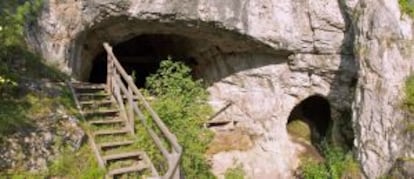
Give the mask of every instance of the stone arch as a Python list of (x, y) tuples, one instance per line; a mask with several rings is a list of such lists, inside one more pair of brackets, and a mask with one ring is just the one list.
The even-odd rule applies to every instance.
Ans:
[(328, 135), (330, 129), (329, 129), (332, 124), (331, 111), (331, 106), (328, 100), (324, 97), (320, 95), (313, 95), (303, 100), (293, 108), (288, 118), (287, 125), (295, 121), (299, 121), (308, 126), (310, 134), (310, 139), (313, 144), (318, 143), (324, 138)]
[[(155, 73), (158, 68), (161, 61), (168, 59), (183, 61), (186, 64), (193, 69), (193, 76), (198, 78), (198, 64), (195, 58), (191, 52), (192, 49), (190, 45), (194, 42), (190, 39), (183, 36), (176, 35), (156, 34), (145, 34), (133, 38), (124, 42), (120, 43), (113, 47), (113, 50), (124, 69), (130, 74), (135, 74), (135, 82), (139, 88), (144, 86), (146, 77), (153, 73)], [(106, 52), (102, 52), (94, 58), (92, 67), (88, 81), (98, 83), (104, 83), (106, 80)]]
[[(78, 34), (77, 38), (73, 41), (69, 49), (74, 55), (70, 56), (69, 63), (69, 67), (72, 71), (73, 76), (79, 80), (86, 81), (90, 78), (90, 73), (93, 67), (93, 61), (105, 52), (102, 46), (102, 42), (108, 42), (114, 47), (139, 39), (143, 40), (145, 37), (148, 42), (156, 45), (160, 45), (160, 41), (165, 40), (170, 41), (170, 46), (165, 46), (160, 50), (173, 51), (177, 54), (170, 54), (178, 57), (190, 59), (195, 59), (194, 64), (205, 65), (212, 61), (217, 60), (215, 58), (221, 54), (235, 54), (246, 53), (275, 55), (286, 54), (287, 52), (275, 50), (269, 46), (249, 36), (210, 23), (194, 21), (186, 21), (176, 20), (164, 22), (138, 19), (132, 19), (127, 16), (117, 16), (115, 17), (106, 17)], [(165, 56), (165, 52), (157, 55)], [(117, 50), (115, 48), (115, 55)]]

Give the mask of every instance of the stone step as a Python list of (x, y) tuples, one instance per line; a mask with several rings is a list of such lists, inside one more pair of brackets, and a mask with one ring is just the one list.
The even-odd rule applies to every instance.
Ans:
[(114, 160), (118, 160), (131, 158), (135, 158), (142, 159), (142, 158), (144, 154), (142, 151), (137, 151), (135, 152), (129, 152), (117, 154), (115, 154), (103, 156), (103, 158), (106, 162)]
[(141, 164), (137, 164), (129, 167), (120, 168), (118, 169), (114, 169), (108, 172), (108, 175), (113, 176), (118, 175), (125, 174), (133, 172), (138, 172), (146, 169), (149, 168), (148, 166), (143, 163), (139, 163)]
[(99, 144), (98, 144), (102, 150), (103, 149), (117, 147), (123, 146), (130, 145), (134, 143), (134, 141), (129, 141), (128, 139), (128, 141), (112, 142), (105, 143)]
[(125, 122), (125, 120), (119, 119), (112, 119), (108, 120), (94, 120), (89, 122), (89, 124), (94, 125), (99, 125), (110, 124), (114, 124), (121, 123)]
[(95, 132), (94, 133), (95, 136), (110, 135), (115, 135), (126, 134), (130, 132), (130, 130), (126, 129), (121, 129), (119, 130), (103, 130)]

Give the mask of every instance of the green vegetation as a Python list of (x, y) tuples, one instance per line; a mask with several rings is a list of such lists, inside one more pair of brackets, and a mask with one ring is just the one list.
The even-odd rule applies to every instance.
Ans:
[(25, 23), (31, 23), (35, 18), (42, 4), (42, 0), (24, 1), (20, 1), (6, 0), (0, 2), (0, 42), (2, 42), (0, 45), (0, 55), (3, 56), (8, 54), (8, 50), (4, 51), (6, 48), (10, 47), (21, 46), (25, 46), (23, 34), (24, 28)]
[(323, 164), (317, 163), (316, 161), (309, 159), (305, 159), (302, 163), (301, 168), (303, 177), (306, 179), (314, 179), (325, 178), (329, 178), (329, 174), (327, 169), (325, 165)]
[(99, 167), (94, 155), (92, 151), (88, 146), (89, 145), (84, 145), (79, 151), (75, 152), (65, 149), (64, 151), (57, 160), (53, 162), (49, 168), (48, 177), (52, 177), (62, 178), (66, 177), (75, 178), (86, 179), (103, 178), (105, 174), (105, 171)]
[(407, 109), (408, 111), (413, 112), (414, 112), (414, 75), (412, 75), (408, 77), (405, 84), (405, 94), (404, 105)]
[(322, 147), (323, 153), (325, 157), (325, 161), (323, 163), (319, 163), (313, 160), (306, 158), (303, 160), (301, 168), (303, 177), (307, 179), (328, 178), (337, 179), (342, 178), (346, 176), (357, 176), (360, 172), (358, 163), (354, 160), (351, 154), (347, 154), (340, 148), (331, 146), (325, 142), (323, 142)]
[(289, 134), (294, 136), (295, 137), (303, 139), (306, 141), (311, 142), (311, 132), (312, 132), (310, 127), (309, 124), (308, 124), (302, 120), (298, 119), (294, 120), (293, 120), (287, 124), (287, 130)]
[[(184, 149), (181, 165), (184, 175), (188, 178), (215, 178), (210, 172), (210, 168), (205, 158), (205, 154), (207, 147), (213, 136), (212, 132), (203, 128), (203, 124), (205, 123), (212, 111), (206, 102), (207, 98), (207, 93), (200, 80), (193, 80), (190, 74), (191, 69), (181, 62), (175, 62), (170, 59), (165, 61), (161, 62), (160, 67), (156, 74), (151, 75), (147, 79), (147, 93), (157, 98), (151, 102), (154, 109), (169, 128), (177, 137), (179, 142)], [(157, 157), (161, 161), (160, 156), (155, 150), (147, 150), (151, 158)], [(136, 135), (143, 141), (147, 141), (150, 139), (141, 134)], [(150, 142), (146, 142), (148, 148), (154, 148)], [(136, 131), (143, 131), (142, 126)], [(158, 168), (161, 168), (156, 164)]]
[[(403, 101), (403, 106), (409, 113), (414, 114), (414, 75), (410, 75), (406, 80), (405, 85), (405, 97)], [(406, 127), (405, 131), (408, 132), (413, 132), (414, 130), (414, 123), (412, 120), (408, 119), (407, 119), (406, 123)]]
[(237, 166), (237, 167), (229, 169), (227, 169), (225, 175), (225, 179), (244, 179), (245, 173), (242, 167), (241, 166)]
[(37, 12), (41, 5), (41, 0), (29, 1), (19, 4), (18, 1), (0, 1), (0, 82), (0, 136), (4, 136), (17, 130), (31, 126), (30, 120), (45, 114), (59, 106), (58, 104), (62, 104), (66, 107), (71, 105), (71, 99), (67, 96), (68, 92), (63, 89), (44, 89), (45, 91), (54, 90), (61, 91), (64, 95), (59, 97), (34, 90), (27, 90), (28, 82), (35, 81), (42, 79), (48, 79), (52, 81), (59, 81), (65, 76), (56, 70), (43, 64), (38, 56), (32, 53), (27, 50), (23, 35), (23, 28), (25, 23), (30, 23)]
[[(42, 60), (38, 55), (32, 53), (27, 49), (23, 34), (25, 25), (30, 25), (42, 3), (42, 0), (24, 1), (17, 1), (7, 0), (5, 1), (0, 1), (0, 145), (2, 145), (2, 139), (15, 132), (22, 129), (26, 130), (31, 127), (35, 127), (35, 121), (46, 119), (50, 114), (55, 112), (59, 109), (63, 109), (67, 112), (73, 114), (76, 112), (70, 91), (66, 88), (65, 84), (60, 83), (67, 77), (52, 67), (45, 65)], [(102, 171), (98, 167), (93, 154), (87, 146), (83, 146), (79, 151), (75, 152), (68, 149), (62, 149), (64, 153), (51, 164), (50, 162), (49, 171), (42, 171), (38, 173), (11, 171), (6, 175), (1, 172), (0, 177), (7, 176), (7, 178), (17, 179), (24, 178), (32, 179), (56, 177), (85, 178), (90, 179), (103, 177)], [(60, 148), (66, 145), (58, 140), (54, 146)], [(53, 85), (44, 85), (51, 81)]]
[(399, 4), (402, 12), (407, 14), (411, 17), (414, 17), (414, 2), (411, 0), (399, 0)]

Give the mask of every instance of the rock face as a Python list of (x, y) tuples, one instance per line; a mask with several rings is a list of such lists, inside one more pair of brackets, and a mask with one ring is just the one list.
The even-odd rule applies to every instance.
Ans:
[[(55, 109), (49, 113), (36, 116), (30, 116), (30, 124), (8, 136), (0, 139), (0, 170), (3, 174), (7, 174), (8, 170), (14, 173), (25, 172), (42, 172), (46, 171), (51, 162), (55, 160), (67, 149), (73, 150), (75, 151), (79, 149), (86, 138), (86, 134), (81, 128), (77, 118), (68, 114), (67, 109), (63, 106), (57, 104)], [(63, 87), (59, 84), (52, 84), (48, 82), (43, 82), (31, 79), (31, 81), (20, 85), (24, 86), (24, 89), (38, 92), (37, 95), (41, 94), (45, 97), (55, 97), (62, 95), (62, 91), (58, 88)], [(56, 89), (50, 88), (50, 86), (56, 86)]]
[(151, 1), (117, 0), (91, 0), (87, 1), (69, 0), (64, 1), (48, 0), (45, 4), (36, 24), (28, 28), (28, 42), (51, 63), (56, 63), (60, 68), (79, 80), (87, 80), (95, 57), (103, 52), (102, 43), (106, 41), (115, 45), (141, 35), (150, 34), (159, 34), (179, 36), (186, 39), (185, 43), (177, 43), (174, 48), (180, 49), (187, 55), (195, 58), (198, 64), (192, 68), (208, 83), (212, 106), (218, 110), (231, 100), (232, 105), (213, 120), (230, 120), (237, 121), (237, 127), (248, 132), (255, 145), (247, 151), (232, 151), (219, 153), (211, 157), (215, 174), (221, 176), (232, 163), (241, 164), (250, 178), (289, 178), (298, 164), (298, 151), (288, 136), (286, 126), (290, 114), (293, 108), (303, 100), (314, 95), (322, 96), (329, 101), (332, 121), (325, 121), (332, 124), (332, 140), (342, 144), (351, 145), (354, 138), (355, 149), (366, 177), (377, 177), (387, 172), (398, 157), (414, 155), (409, 145), (410, 139), (399, 133), (404, 116), (398, 105), (403, 95), (402, 90), (405, 77), (409, 75), (412, 65), (409, 42), (412, 38), (411, 21), (405, 18), (401, 20), (397, 0), (354, 0), (350, 1), (314, 0), (247, 0), (233, 1), (211, 0), (155, 0)]
[(413, 64), (413, 60), (412, 21), (399, 11), (397, 1), (361, 1), (354, 12), (360, 14), (355, 21), (355, 50), (359, 67), (359, 77), (354, 104), (354, 114), (353, 118), (355, 133), (355, 145), (357, 149), (357, 154), (366, 175), (370, 177), (378, 177), (384, 174), (384, 172), (390, 169), (397, 158), (413, 156), (414, 152), (414, 144), (412, 136), (406, 132), (407, 117), (401, 109), (402, 101), (404, 96), (403, 89), (406, 77), (412, 72)]

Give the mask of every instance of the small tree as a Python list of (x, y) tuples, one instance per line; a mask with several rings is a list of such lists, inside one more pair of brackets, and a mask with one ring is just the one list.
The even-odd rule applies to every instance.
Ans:
[(10, 69), (9, 65), (13, 59), (14, 55), (22, 55), (24, 50), (26, 46), (24, 39), (24, 28), (25, 24), (30, 22), (34, 20), (42, 4), (41, 0), (24, 1), (8, 0), (2, 0), (0, 3), (0, 92), (5, 91), (1, 89), (6, 89), (11, 86), (15, 86), (16, 84), (10, 75)]
[(184, 150), (182, 161), (181, 165), (186, 178), (214, 178), (210, 171), (210, 167), (207, 162), (204, 155), (208, 145), (212, 138), (212, 133), (208, 129), (204, 129), (203, 126), (211, 112), (210, 106), (206, 103), (207, 97), (207, 92), (203, 87), (201, 80), (193, 80), (191, 73), (191, 69), (181, 62), (176, 62), (169, 59), (161, 62), (159, 70), (154, 74), (147, 78), (146, 87), (150, 94), (156, 96), (156, 100), (151, 103), (161, 118), (177, 137)]

